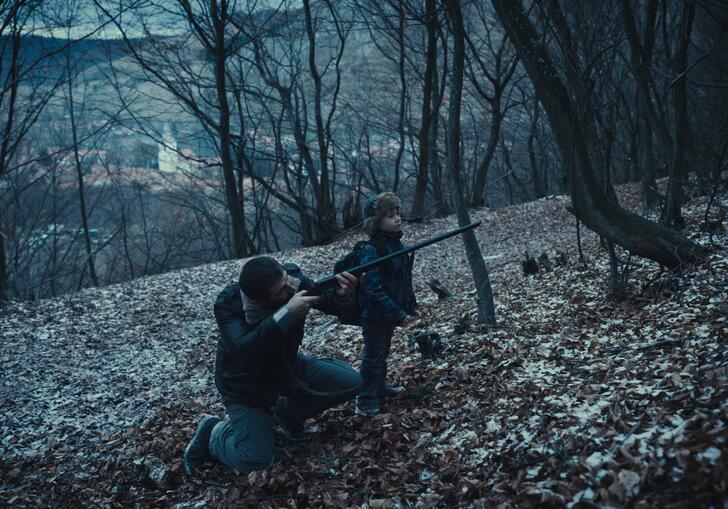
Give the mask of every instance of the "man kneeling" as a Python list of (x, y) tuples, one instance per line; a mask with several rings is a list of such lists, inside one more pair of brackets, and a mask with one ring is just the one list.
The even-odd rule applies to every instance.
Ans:
[(273, 258), (262, 256), (251, 259), (243, 266), (238, 283), (229, 284), (218, 296), (214, 309), (221, 336), (218, 343), (215, 365), (215, 382), (229, 417), (226, 422), (215, 416), (204, 416), (197, 425), (196, 433), (184, 452), (184, 469), (189, 474), (203, 462), (213, 458), (243, 473), (265, 468), (272, 464), (274, 455), (273, 424), (278, 424), (289, 441), (304, 441), (309, 435), (303, 422), (331, 407), (354, 398), (361, 385), (361, 376), (344, 361), (329, 359), (314, 359), (299, 352), (303, 336), (305, 319), (312, 306), (328, 314), (340, 315), (349, 312), (357, 279), (349, 273), (339, 276), (336, 290), (319, 297), (308, 296), (307, 291), (315, 282), (303, 275), (295, 264), (282, 265)]

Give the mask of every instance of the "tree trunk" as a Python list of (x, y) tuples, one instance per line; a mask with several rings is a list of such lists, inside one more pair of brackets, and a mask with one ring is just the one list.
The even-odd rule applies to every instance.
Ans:
[(423, 216), (427, 187), (430, 162), (430, 133), (432, 126), (432, 95), (437, 56), (437, 42), (436, 38), (437, 22), (437, 13), (435, 0), (426, 0), (427, 53), (423, 89), (423, 97), (421, 127), (419, 133), (419, 164), (411, 214), (414, 219)]
[(673, 95), (676, 114), (675, 119), (676, 129), (667, 195), (661, 221), (667, 225), (680, 227), (684, 225), (684, 219), (681, 214), (681, 209), (684, 198), (683, 186), (686, 182), (688, 173), (685, 153), (688, 142), (687, 87), (686, 73), (687, 65), (687, 57), (695, 11), (695, 4), (691, 2), (684, 2), (680, 29), (680, 40), (674, 64), (678, 77), (674, 83)]
[(650, 124), (666, 148), (671, 149), (673, 142), (665, 125), (657, 113), (655, 106), (650, 98), (650, 80), (648, 67), (654, 43), (654, 21), (657, 7), (656, 0), (651, 0), (648, 6), (648, 21), (646, 38), (645, 42), (647, 46), (643, 48), (640, 42), (634, 18), (629, 0), (622, 0), (621, 8), (625, 30), (630, 47), (630, 62), (637, 84), (638, 92), (643, 101), (644, 111)]
[(527, 149), (529, 162), (531, 169), (533, 188), (534, 195), (536, 199), (543, 198), (546, 194), (546, 177), (539, 167), (537, 162), (534, 145), (536, 138), (540, 108), (538, 101), (534, 101), (534, 109), (529, 134), (527, 141)]
[(589, 156), (589, 149), (583, 133), (585, 128), (580, 123), (568, 92), (544, 46), (540, 44), (535, 29), (525, 14), (519, 0), (491, 0), (497, 14), (521, 58), (534, 86), (536, 94), (548, 117), (569, 179), (570, 192), (576, 215), (588, 227), (607, 239), (619, 244), (634, 254), (651, 259), (670, 268), (677, 268), (695, 258), (701, 251), (700, 247), (678, 232), (664, 226), (645, 219), (624, 209), (606, 194), (601, 189)]
[[(640, 118), (644, 118), (648, 122), (639, 122), (640, 142), (638, 160), (643, 200), (647, 211), (652, 209), (662, 202), (662, 197), (657, 190), (656, 183), (656, 163), (654, 153), (652, 136), (655, 131), (666, 131), (661, 120), (657, 117), (654, 106), (649, 94), (649, 67), (654, 47), (655, 35), (655, 21), (657, 9), (657, 0), (650, 0), (648, 5), (644, 45), (640, 40), (630, 3), (626, 0), (622, 0), (621, 8), (623, 21), (630, 49), (630, 64), (633, 70), (637, 83), (637, 106), (636, 111)], [(664, 141), (670, 136), (663, 133), (659, 138)], [(666, 144), (666, 149), (671, 146)]]
[(94, 257), (91, 243), (88, 219), (88, 214), (86, 206), (84, 180), (81, 161), (79, 151), (79, 145), (74, 104), (74, 97), (72, 73), (72, 62), (69, 54), (67, 52), (66, 59), (67, 71), (68, 75), (69, 111), (73, 144), (73, 148), (74, 162), (77, 176), (79, 200), (85, 252), (86, 252), (86, 261), (93, 286), (99, 286)]
[(500, 127), (503, 116), (500, 111), (499, 101), (495, 101), (491, 106), (491, 125), (488, 144), (483, 159), (476, 170), (476, 174), (470, 201), (471, 206), (478, 207), (485, 205), (485, 190), (489, 169), (495, 154), (500, 137)]
[(317, 241), (322, 243), (331, 240), (337, 231), (334, 203), (332, 202), (329, 187), (328, 152), (328, 146), (323, 118), (321, 101), (322, 95), (322, 86), (321, 77), (315, 61), (316, 47), (315, 31), (312, 19), (309, 0), (304, 0), (303, 3), (306, 27), (309, 45), (308, 59), (309, 67), (314, 86), (314, 108), (316, 127), (316, 132), (319, 151), (319, 169), (320, 173), (319, 184), (319, 190), (316, 196), (316, 213)]
[[(486, 77), (492, 88), (492, 92), (481, 86), (471, 65), (471, 82), (479, 96), (487, 102), (490, 113), (490, 126), (489, 139), (483, 159), (476, 169), (473, 180), (473, 184), (469, 200), (472, 207), (485, 206), (487, 177), (501, 136), (501, 126), (510, 102), (510, 93), (505, 96), (505, 109), (502, 109), (503, 95), (517, 67), (517, 57), (510, 58), (508, 50), (510, 46), (507, 37), (502, 37), (497, 50), (493, 51), (492, 42), (488, 43), (494, 62), (487, 61), (488, 55), (484, 58), (480, 55), (481, 51), (477, 48), (470, 38), (466, 37), (466, 41), (470, 46), (472, 58), (476, 63), (480, 73)], [(490, 28), (487, 33), (490, 42)]]
[(441, 217), (449, 215), (451, 211), (450, 201), (443, 182), (443, 173), (442, 164), (437, 145), (439, 129), (439, 119), (434, 117), (431, 132), (429, 146), (432, 176), (432, 190), (434, 198), (434, 210), (436, 215)]
[(50, 170), (51, 174), (51, 215), (53, 223), (53, 237), (49, 263), (50, 267), (50, 279), (49, 284), (51, 297), (55, 297), (57, 294), (58, 256), (59, 242), (59, 237), (57, 229), (59, 219), (58, 218), (59, 209), (58, 202), (58, 184), (57, 179), (58, 175), (57, 166)]
[[(19, 81), (19, 72), (18, 65), (21, 43), (21, 37), (19, 31), (15, 30), (15, 24), (10, 37), (12, 43), (10, 65), (8, 78), (10, 82), (9, 101), (4, 105), (5, 125), (2, 134), (2, 144), (0, 144), (0, 179), (4, 178), (9, 161), (9, 147), (15, 116), (15, 111)], [(0, 209), (0, 303), (7, 301), (9, 290), (9, 281), (7, 269), (6, 242), (6, 236), (3, 226), (3, 211)], [(0, 103), (4, 97), (6, 90), (0, 93)]]
[(124, 199), (122, 193), (122, 198), (120, 202), (122, 229), (122, 238), (125, 261), (127, 262), (129, 273), (131, 279), (135, 278), (134, 266), (129, 247), (128, 222), (126, 216), (126, 200)]
[(7, 300), (9, 284), (7, 276), (7, 268), (6, 249), (4, 232), (0, 229), (0, 305)]
[[(458, 221), (461, 227), (470, 223), (465, 196), (463, 191), (460, 170), (461, 161), (460, 144), (460, 119), (464, 69), (465, 48), (463, 19), (459, 0), (445, 0), (445, 4), (450, 16), (451, 28), (453, 36), (453, 60), (451, 74), (448, 121), (448, 168), (455, 191)], [(476, 287), (478, 303), (478, 318), (480, 322), (489, 325), (495, 324), (495, 313), (491, 287), (487, 270), (480, 248), (473, 230), (469, 230), (462, 235), (468, 260), (473, 276)]]
[[(609, 105), (606, 125), (604, 128), (604, 137), (606, 142), (605, 153), (605, 166), (603, 176), (603, 191), (609, 196), (615, 197), (611, 178), (612, 166), (612, 152), (614, 140), (615, 129), (614, 110), (613, 105)], [(606, 246), (609, 257), (610, 272), (609, 283), (609, 288), (613, 295), (620, 295), (623, 289), (620, 284), (619, 263), (613, 241), (607, 239)]]
[(405, 43), (404, 39), (405, 25), (405, 15), (403, 7), (400, 2), (398, 9), (398, 16), (399, 20), (398, 33), (399, 58), (398, 67), (400, 82), (400, 97), (398, 123), (399, 146), (398, 148), (394, 166), (394, 180), (392, 189), (394, 193), (398, 192), (400, 181), (401, 163), (405, 147), (405, 119), (406, 107), (407, 89), (405, 69)]
[[(638, 158), (639, 170), (639, 174), (644, 205), (646, 210), (652, 210), (663, 202), (663, 198), (657, 189), (656, 179), (657, 171), (653, 145), (653, 133), (649, 126), (649, 122), (639, 122), (638, 119), (641, 147), (638, 146), (639, 153)], [(637, 112), (640, 117), (646, 117), (646, 107), (640, 93), (638, 93), (638, 103)]]
[(231, 151), (232, 140), (230, 126), (230, 109), (227, 96), (226, 71), (225, 22), (227, 15), (223, 6), (223, 12), (218, 11), (217, 0), (210, 0), (210, 14), (213, 24), (215, 41), (212, 49), (215, 62), (215, 79), (220, 118), (218, 125), (218, 131), (220, 138), (220, 153), (223, 172), (226, 202), (231, 221), (233, 240), (234, 254), (236, 258), (245, 258), (248, 252), (247, 247), (244, 218), (240, 198), (237, 191), (237, 184)]
[(430, 153), (430, 165), (433, 176), (431, 180), (434, 199), (434, 206), (435, 214), (439, 216), (445, 216), (450, 214), (451, 209), (450, 198), (443, 184), (443, 171), (437, 143), (439, 134), (440, 120), (439, 112), (443, 101), (446, 83), (446, 74), (448, 70), (447, 53), (448, 49), (444, 36), (441, 36), (442, 40), (443, 58), (443, 68), (441, 80), (436, 68), (433, 78), (433, 102), (432, 121), (428, 146)]

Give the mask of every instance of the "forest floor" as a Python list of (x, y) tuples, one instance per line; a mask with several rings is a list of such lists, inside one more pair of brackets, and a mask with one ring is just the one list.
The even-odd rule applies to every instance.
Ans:
[[(566, 210), (568, 198), (554, 197), (502, 209), (470, 211), (484, 223), (476, 232), (490, 271), (498, 323), (488, 330), (477, 324), (474, 286), (459, 237), (418, 252), (414, 277), (421, 318), (394, 335), (389, 381), (407, 386), (408, 398), (385, 405), (383, 414), (366, 418), (355, 416), (352, 402), (331, 410), (310, 423), (316, 432), (309, 442), (291, 446), (277, 436), (281, 462), (270, 470), (243, 475), (211, 463), (194, 480), (184, 475), (180, 458), (201, 413), (224, 414), (212, 377), (217, 334), (211, 307), (220, 288), (237, 277), (240, 261), (210, 264), (48, 300), (10, 304), (0, 315), (0, 506), (25, 507), (237, 506), (492, 507), (564, 506), (573, 507), (725, 507), (728, 490), (728, 242), (725, 220), (713, 237), (699, 229), (708, 198), (698, 195), (685, 206), (686, 234), (707, 249), (704, 259), (681, 274), (673, 274), (644, 259), (634, 258), (626, 292), (618, 298), (607, 291), (608, 258), (595, 235), (581, 228), (585, 265), (578, 260), (575, 220)], [(360, 331), (317, 313), (309, 316), (303, 350), (312, 355), (343, 358), (358, 366), (362, 342)], [(278, 253), (278, 258), (300, 264), (311, 276), (323, 275), (353, 245), (356, 235), (349, 235), (330, 245)], [(565, 253), (566, 264), (529, 276), (524, 275), (520, 264), (526, 249), (533, 255)], [(413, 242), (457, 226), (454, 217), (406, 225), (406, 243)], [(407, 336), (416, 329), (439, 333), (444, 347), (432, 358), (423, 358)], [(617, 190), (625, 207), (639, 208), (638, 186), (626, 185)], [(441, 302), (425, 283), (434, 276), (454, 293)], [(728, 206), (728, 193), (716, 197), (724, 209)]]

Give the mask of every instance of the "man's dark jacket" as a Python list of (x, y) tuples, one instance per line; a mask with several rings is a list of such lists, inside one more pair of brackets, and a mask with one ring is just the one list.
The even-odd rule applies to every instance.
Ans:
[[(299, 348), (303, 338), (304, 320), (295, 319), (289, 314), (284, 326), (274, 320), (273, 313), (254, 325), (245, 320), (239, 285), (236, 281), (230, 284), (219, 294), (214, 306), (214, 312), (221, 335), (219, 339), (215, 364), (215, 382), (225, 405), (236, 403), (269, 410), (276, 402), (282, 384), (292, 381)], [(350, 313), (349, 305), (337, 302), (336, 294), (332, 291), (324, 295), (322, 302), (313, 306), (325, 313), (336, 315)], [(284, 268), (289, 275), (301, 280), (300, 291), (313, 287), (314, 281), (302, 274), (298, 266), (285, 263)]]

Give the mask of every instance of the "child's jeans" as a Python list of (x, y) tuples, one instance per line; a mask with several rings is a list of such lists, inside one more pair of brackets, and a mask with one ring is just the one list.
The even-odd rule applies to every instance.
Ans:
[(364, 340), (364, 347), (363, 360), (360, 367), (360, 372), (363, 382), (357, 398), (358, 403), (369, 404), (377, 403), (379, 397), (384, 394), (385, 380), (387, 372), (387, 364), (386, 360), (389, 354), (393, 334), (396, 325), (393, 321), (373, 320), (362, 320), (362, 329)]

